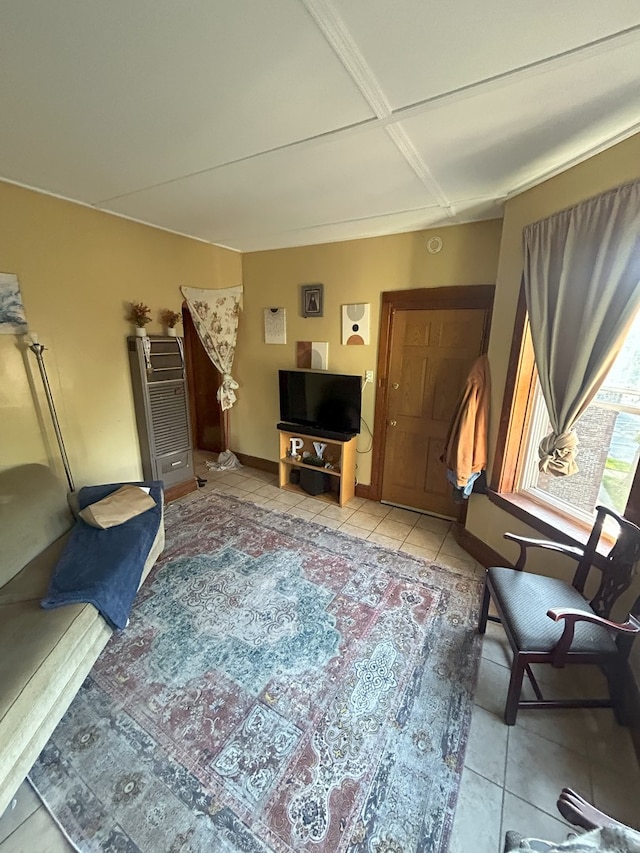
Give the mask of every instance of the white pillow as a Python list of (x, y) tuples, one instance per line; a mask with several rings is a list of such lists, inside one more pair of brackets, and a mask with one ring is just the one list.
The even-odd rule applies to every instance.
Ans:
[(80, 511), (79, 516), (88, 524), (97, 528), (106, 529), (123, 523), (155, 506), (156, 502), (144, 488), (134, 485), (128, 484), (123, 486), (111, 494)]

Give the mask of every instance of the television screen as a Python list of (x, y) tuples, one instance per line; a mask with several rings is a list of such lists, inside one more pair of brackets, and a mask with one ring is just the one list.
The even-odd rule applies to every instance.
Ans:
[(341, 375), (322, 372), (287, 370), (279, 370), (280, 403), (280, 419), (287, 423), (321, 430), (349, 434), (356, 434), (360, 432), (361, 403), (361, 377), (356, 375)]

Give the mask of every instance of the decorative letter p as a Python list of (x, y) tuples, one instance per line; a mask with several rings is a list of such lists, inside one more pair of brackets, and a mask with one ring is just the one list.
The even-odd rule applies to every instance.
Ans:
[(290, 437), (291, 455), (294, 456), (298, 455), (302, 447), (303, 447), (304, 441), (302, 438)]

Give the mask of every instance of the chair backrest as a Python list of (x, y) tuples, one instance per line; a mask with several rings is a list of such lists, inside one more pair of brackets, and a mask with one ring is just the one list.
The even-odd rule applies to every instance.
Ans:
[[(598, 506), (596, 519), (584, 551), (584, 556), (580, 561), (573, 580), (573, 586), (583, 594), (585, 585), (590, 569), (594, 567), (600, 570), (602, 574), (600, 585), (590, 604), (595, 613), (605, 618), (609, 618), (612, 607), (621, 594), (629, 588), (632, 582), (637, 562), (640, 558), (640, 528), (631, 522), (606, 507)], [(618, 527), (618, 535), (614, 544), (607, 554), (598, 549), (602, 536), (604, 523), (607, 517), (612, 517)]]

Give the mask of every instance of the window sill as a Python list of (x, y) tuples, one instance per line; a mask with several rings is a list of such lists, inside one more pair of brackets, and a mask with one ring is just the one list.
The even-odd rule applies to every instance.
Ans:
[(559, 540), (572, 545), (585, 545), (590, 532), (590, 528), (565, 516), (552, 508), (519, 493), (502, 493), (489, 489), (487, 495), (490, 501), (548, 538), (555, 541)]

